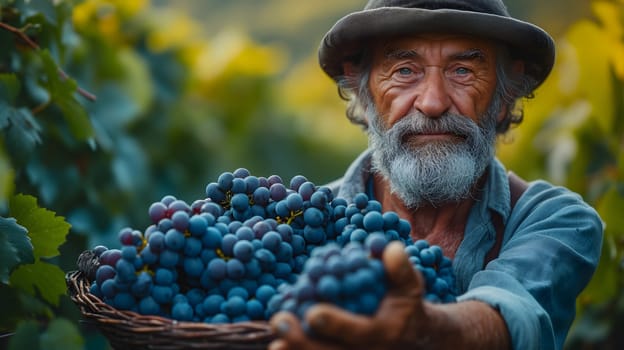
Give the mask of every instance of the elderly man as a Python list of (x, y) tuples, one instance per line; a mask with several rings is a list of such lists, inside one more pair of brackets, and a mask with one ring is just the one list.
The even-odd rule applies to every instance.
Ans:
[(555, 58), (552, 38), (539, 27), (510, 17), (501, 0), (370, 0), (363, 11), (352, 13), (339, 20), (325, 36), (318, 52), (322, 69), (337, 82), (342, 96), (349, 101), (347, 116), (368, 131), (370, 147), (352, 164), (343, 178), (332, 184), (336, 194), (348, 199), (361, 191), (381, 202), (384, 210), (395, 211), (412, 224), (412, 239), (425, 239), (442, 247), (446, 255), (452, 257), (459, 295), (457, 303), (435, 304), (423, 300), (423, 278), (411, 268), (401, 246), (392, 243), (385, 251), (384, 262), (392, 288), (373, 317), (354, 315), (327, 304), (312, 307), (301, 324), (289, 313), (279, 313), (270, 321), (279, 336), (269, 347), (273, 349), (561, 349), (575, 315), (575, 300), (594, 273), (600, 255), (603, 228), (599, 215), (576, 194), (543, 181), (526, 183), (507, 171), (495, 157), (495, 138), (522, 120), (523, 114), (517, 101), (530, 96), (549, 74)]

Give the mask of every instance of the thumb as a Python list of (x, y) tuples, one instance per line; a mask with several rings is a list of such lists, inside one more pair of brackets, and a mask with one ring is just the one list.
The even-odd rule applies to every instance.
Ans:
[(419, 271), (413, 267), (412, 263), (409, 260), (403, 244), (398, 241), (392, 241), (386, 246), (382, 257), (385, 268), (387, 274), (387, 278), (393, 290), (401, 291), (402, 290), (408, 290), (412, 292), (416, 290), (422, 291), (424, 283), (423, 277)]

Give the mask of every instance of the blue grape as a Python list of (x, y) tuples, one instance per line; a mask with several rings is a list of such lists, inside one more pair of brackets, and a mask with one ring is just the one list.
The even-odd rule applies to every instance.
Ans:
[(219, 324), (226, 323), (230, 323), (230, 318), (226, 315), (222, 313), (218, 313), (220, 314), (217, 314), (208, 321), (208, 323)]
[(252, 299), (253, 300), (248, 300), (246, 304), (246, 315), (252, 320), (263, 320), (265, 315), (265, 307), (260, 301)]
[(288, 209), (292, 211), (297, 211), (302, 209), (304, 203), (303, 199), (301, 195), (297, 193), (290, 193), (286, 198), (285, 203)]
[(384, 250), (389, 240), (382, 234), (378, 233), (374, 233), (367, 236), (365, 240), (365, 244), (368, 250), (370, 251), (371, 255), (377, 258), (381, 258)]
[(175, 278), (173, 273), (170, 269), (166, 268), (158, 268), (155, 272), (154, 277), (153, 279), (156, 284), (165, 286), (173, 284)]
[(179, 253), (173, 251), (168, 249), (165, 249), (159, 256), (159, 264), (164, 267), (171, 268), (175, 267), (180, 259)]
[(103, 297), (111, 299), (115, 296), (116, 292), (116, 282), (114, 278), (110, 278), (112, 279), (108, 279), (104, 280), (102, 284), (100, 284), (100, 293), (101, 293)]
[(229, 259), (226, 264), (227, 276), (232, 279), (235, 280), (239, 280), (243, 278), (245, 274), (245, 269), (244, 265), (240, 260), (236, 259)]
[(154, 285), (152, 289), (151, 295), (154, 300), (161, 305), (170, 303), (174, 296), (174, 292), (172, 287), (163, 285)]
[(130, 283), (135, 281), (137, 277), (136, 276), (136, 269), (133, 263), (128, 261), (124, 259), (120, 259), (117, 263), (115, 267), (117, 273), (115, 278), (122, 282), (128, 282)]
[(304, 211), (304, 220), (306, 224), (316, 228), (316, 227), (320, 227), (323, 224), (324, 218), (322, 211), (317, 208), (313, 207), (310, 207)]
[(247, 299), (249, 298), (249, 293), (245, 288), (237, 286), (235, 286), (228, 291), (227, 296), (229, 298), (233, 297), (234, 296), (238, 296), (246, 300)]
[(259, 262), (260, 266), (264, 272), (271, 272), (275, 270), (276, 260), (274, 254), (270, 250), (263, 248), (255, 251), (254, 255), (255, 259)]
[(239, 296), (233, 296), (226, 299), (224, 303), (221, 304), (221, 311), (229, 317), (234, 317), (242, 315), (246, 312), (246, 301)]
[(148, 240), (148, 244), (150, 248), (154, 253), (158, 253), (162, 252), (165, 248), (165, 235), (160, 231), (156, 231), (151, 233)]
[(240, 212), (243, 212), (249, 209), (249, 197), (244, 193), (237, 193), (232, 196), (232, 198), (230, 202), (233, 209)]
[(113, 306), (118, 309), (123, 310), (129, 310), (133, 308), (135, 306), (136, 302), (135, 298), (129, 293), (125, 292), (120, 292), (115, 295), (113, 299)]
[(246, 240), (240, 240), (235, 243), (233, 249), (233, 256), (240, 261), (244, 263), (249, 262), (253, 256), (254, 249), (252, 243)]
[(133, 296), (138, 298), (142, 298), (148, 296), (151, 290), (153, 283), (152, 277), (147, 271), (142, 271), (137, 277), (137, 278), (134, 282), (131, 287), (131, 291)]
[(243, 167), (239, 168), (238, 168), (232, 172), (232, 175), (236, 178), (246, 178), (250, 176), (250, 174), (249, 170)]
[(96, 271), (96, 273), (95, 280), (97, 284), (101, 286), (105, 280), (111, 279), (115, 277), (117, 273), (116, 269), (109, 265), (100, 265)]
[(282, 242), (282, 238), (280, 234), (274, 231), (268, 231), (262, 236), (261, 240), (263, 248), (264, 248), (274, 253), (278, 250), (280, 245)]
[(246, 226), (242, 226), (236, 230), (235, 234), (238, 239), (239, 240), (252, 241), (255, 237), (255, 235), (251, 227)]
[(188, 224), (188, 229), (191, 235), (195, 236), (200, 237), (204, 235), (208, 226), (207, 215), (195, 215), (191, 217), (190, 216)]
[(183, 249), (185, 244), (185, 238), (184, 234), (177, 229), (173, 228), (166, 232), (165, 237), (165, 244), (168, 249), (174, 251), (179, 251)]
[(383, 230), (384, 226), (384, 220), (381, 212), (375, 211), (368, 211), (364, 216), (362, 222), (363, 228), (369, 232), (374, 231), (378, 231)]
[(309, 201), (312, 195), (315, 191), (316, 186), (312, 183), (313, 182), (307, 181), (303, 183), (298, 187), (297, 192), (300, 194), (304, 201)]
[(147, 315), (157, 315), (161, 312), (161, 308), (160, 305), (152, 296), (148, 295), (140, 300), (138, 306), (138, 311), (140, 314)]
[(224, 191), (227, 191), (231, 189), (234, 176), (231, 172), (225, 172), (218, 176), (217, 183), (219, 188)]
[(204, 312), (208, 315), (212, 316), (215, 315), (220, 312), (221, 308), (221, 304), (225, 301), (225, 298), (219, 294), (212, 294), (214, 295), (209, 295), (205, 298), (203, 302), (203, 306)]
[(187, 276), (194, 277), (200, 277), (200, 276), (204, 269), (204, 264), (200, 257), (186, 257), (183, 262), (184, 270), (187, 275)]
[(241, 178), (237, 178), (235, 177), (232, 181), (232, 185), (231, 189), (232, 193), (237, 194), (245, 194), (246, 190), (246, 185), (245, 181)]
[(255, 295), (256, 299), (263, 303), (265, 305), (267, 305), (268, 301), (276, 294), (276, 292), (275, 288), (270, 285), (263, 284), (258, 287), (255, 293)]
[(171, 317), (174, 319), (182, 321), (191, 321), (193, 318), (194, 313), (192, 308), (191, 305), (185, 302), (178, 302), (173, 305), (171, 312)]
[(187, 211), (182, 210), (178, 210), (173, 213), (171, 217), (172, 222), (174, 227), (177, 231), (184, 232), (188, 229), (189, 225), (190, 217)]
[(214, 279), (215, 280), (221, 280), (226, 277), (227, 273), (226, 263), (224, 260), (220, 259), (215, 259), (211, 261), (210, 261), (208, 265), (207, 266), (207, 270), (209, 274), (210, 278)]
[(204, 247), (212, 249), (216, 249), (221, 247), (222, 239), (222, 235), (220, 231), (216, 228), (214, 227), (208, 227), (205, 234), (202, 238), (202, 242)]
[(323, 275), (318, 281), (316, 288), (316, 292), (321, 301), (337, 302), (340, 295), (340, 282), (337, 277), (327, 274), (329, 275)]
[(192, 257), (199, 256), (203, 248), (202, 241), (197, 238), (193, 237), (190, 237), (186, 238), (184, 247), (183, 251), (184, 255), (188, 257)]

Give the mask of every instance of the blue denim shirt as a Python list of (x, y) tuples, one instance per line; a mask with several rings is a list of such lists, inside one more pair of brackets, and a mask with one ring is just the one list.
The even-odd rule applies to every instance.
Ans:
[[(541, 180), (531, 182), (528, 188), (518, 200), (512, 212), (510, 206), (510, 192), (506, 168), (495, 158), (488, 168), (488, 177), (480, 198), (471, 209), (463, 238), (452, 263), (457, 282), (458, 300), (480, 300), (500, 311), (510, 333), (514, 349), (561, 349), (575, 315), (576, 298), (592, 277), (600, 258), (603, 230), (603, 224), (596, 211), (583, 201), (579, 195), (559, 186)], [(350, 200), (359, 192), (366, 192), (371, 166), (370, 151), (366, 150), (354, 161), (342, 178), (328, 184), (337, 196)], [(492, 211), (499, 214), (505, 224), (502, 246), (498, 257), (483, 267), (484, 257), (494, 244), (496, 232), (491, 220)]]

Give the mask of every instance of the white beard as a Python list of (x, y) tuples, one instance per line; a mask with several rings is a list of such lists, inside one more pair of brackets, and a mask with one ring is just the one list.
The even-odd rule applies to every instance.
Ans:
[[(373, 105), (369, 104), (366, 112), (369, 120), (369, 145), (372, 150), (372, 162), (374, 170), (388, 180), (392, 191), (410, 208), (416, 208), (426, 203), (435, 206), (458, 201), (469, 197), (472, 189), (495, 155), (496, 127), (496, 118), (499, 105), (496, 98), (481, 120), (481, 126), (465, 116), (447, 114), (437, 118), (429, 118), (419, 113), (412, 114), (404, 117), (387, 130), (381, 125), (381, 119)], [(406, 135), (424, 132), (450, 132), (462, 136), (461, 141), (436, 142), (415, 146), (411, 145), (403, 140)]]

